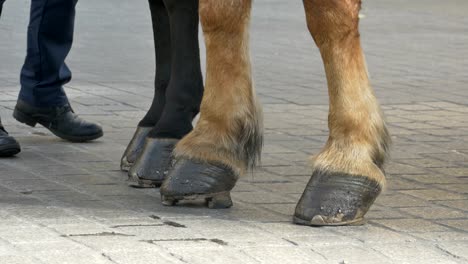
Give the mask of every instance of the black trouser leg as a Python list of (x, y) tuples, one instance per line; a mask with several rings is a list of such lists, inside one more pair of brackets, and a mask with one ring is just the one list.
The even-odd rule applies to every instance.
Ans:
[(198, 34), (198, 0), (163, 0), (167, 11), (169, 15), (170, 25), (172, 58), (171, 67), (171, 75), (168, 87), (166, 93), (166, 103), (160, 119), (153, 130), (149, 135), (151, 137), (164, 138), (176, 138), (180, 139), (192, 130), (192, 119), (199, 111), (201, 101), (203, 94), (203, 83), (200, 65)]
[(160, 118), (164, 108), (166, 100), (166, 89), (169, 83), (171, 72), (171, 40), (169, 16), (162, 0), (149, 0), (149, 4), (151, 13), (154, 39), (156, 68), (155, 75), (155, 81), (154, 85), (155, 91), (153, 101), (151, 106), (144, 118), (140, 121), (139, 126), (142, 127), (152, 127), (156, 125)]

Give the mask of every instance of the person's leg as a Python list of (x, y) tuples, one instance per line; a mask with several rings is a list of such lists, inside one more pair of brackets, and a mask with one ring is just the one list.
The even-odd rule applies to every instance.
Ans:
[(21, 71), (21, 90), (19, 95), (19, 99), (33, 106), (41, 107), (64, 106), (68, 101), (62, 86), (71, 80), (71, 73), (65, 62), (65, 60), (72, 46), (74, 29), (75, 11), (76, 0), (31, 0), (30, 20), (28, 29), (27, 44), (27, 53), (24, 65)]
[(96, 139), (102, 136), (102, 130), (98, 125), (84, 121), (76, 116), (70, 106), (62, 86), (71, 80), (71, 73), (64, 61), (71, 49), (73, 38), (76, 0), (31, 0), (30, 20), (27, 39), (27, 54), (24, 65), (21, 71), (21, 89), (14, 113), (14, 117), (19, 121), (34, 127), (38, 122), (59, 137), (72, 141), (84, 141)]
[(153, 101), (150, 108), (144, 117), (139, 123), (136, 131), (132, 139), (126, 149), (121, 160), (121, 170), (127, 171), (131, 168), (138, 157), (141, 153), (146, 137), (159, 120), (165, 105), (166, 99), (166, 89), (170, 80), (171, 68), (171, 41), (169, 17), (166, 9), (162, 0), (149, 0), (149, 5), (151, 13), (152, 21), (155, 52), (156, 69), (154, 86), (155, 90)]

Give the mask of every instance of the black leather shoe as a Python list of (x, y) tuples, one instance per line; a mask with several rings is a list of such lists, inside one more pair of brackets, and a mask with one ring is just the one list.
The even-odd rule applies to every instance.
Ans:
[(14, 110), (13, 117), (20, 122), (33, 127), (38, 123), (48, 129), (54, 134), (60, 138), (74, 142), (81, 142), (93, 140), (103, 136), (102, 128), (96, 124), (88, 122), (78, 117), (73, 111), (69, 104), (60, 107), (42, 108), (34, 107), (20, 100), (19, 100)]
[(19, 153), (21, 150), (19, 143), (13, 137), (8, 135), (8, 134), (2, 125), (0, 120), (0, 157), (8, 157), (13, 156)]

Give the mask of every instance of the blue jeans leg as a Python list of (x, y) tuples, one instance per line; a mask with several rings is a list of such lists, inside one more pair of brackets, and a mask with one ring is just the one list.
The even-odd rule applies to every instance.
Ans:
[(21, 88), (19, 99), (27, 103), (37, 107), (45, 107), (62, 106), (69, 102), (62, 86), (71, 80), (71, 72), (65, 63), (65, 60), (71, 48), (73, 40), (76, 0), (31, 0), (30, 20), (28, 29), (27, 42), (27, 53), (24, 65), (22, 69), (20, 78)]

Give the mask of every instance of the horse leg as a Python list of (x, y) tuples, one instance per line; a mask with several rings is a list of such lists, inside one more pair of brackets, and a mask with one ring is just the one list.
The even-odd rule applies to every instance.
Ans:
[(252, 84), (248, 42), (248, 28), (251, 5), (251, 0), (232, 0), (228, 1), (210, 0), (200, 0), (199, 10), (207, 51), (207, 72), (204, 97), (201, 106), (201, 115), (196, 127), (178, 143), (174, 151), (176, 161), (174, 166), (161, 187), (162, 200), (165, 205), (174, 205), (178, 200), (198, 198), (207, 199), (209, 208), (226, 208), (232, 205), (229, 193), (234, 186), (239, 176), (243, 174), (247, 168), (254, 165), (260, 155), (262, 142), (261, 111), (257, 103)]
[(171, 63), (170, 78), (165, 95), (165, 105), (157, 123), (147, 136), (142, 152), (129, 172), (129, 176), (136, 181), (130, 185), (140, 187), (158, 187), (164, 179), (170, 167), (172, 158), (172, 151), (176, 143), (193, 129), (192, 124), (193, 118), (198, 114), (203, 94), (203, 83), (200, 62), (198, 36), (198, 0), (162, 0), (169, 16), (171, 45)]
[(126, 149), (121, 160), (121, 169), (126, 172), (131, 168), (142, 151), (146, 136), (153, 128), (159, 120), (165, 105), (166, 98), (165, 93), (170, 79), (171, 69), (171, 49), (169, 16), (162, 0), (149, 0), (149, 5), (151, 14), (154, 40), (156, 68), (154, 86), (155, 90), (152, 104), (147, 113), (139, 123), (136, 131), (132, 139)]
[(294, 219), (296, 223), (310, 225), (342, 225), (363, 223), (363, 217), (381, 191), (385, 183), (385, 177), (382, 168), (390, 140), (379, 106), (369, 83), (364, 56), (361, 48), (358, 27), (358, 18), (361, 0), (304, 0), (308, 28), (320, 51), (324, 64), (328, 84), (330, 105), (329, 110), (329, 138), (324, 148), (314, 159), (314, 172), (297, 206)]

